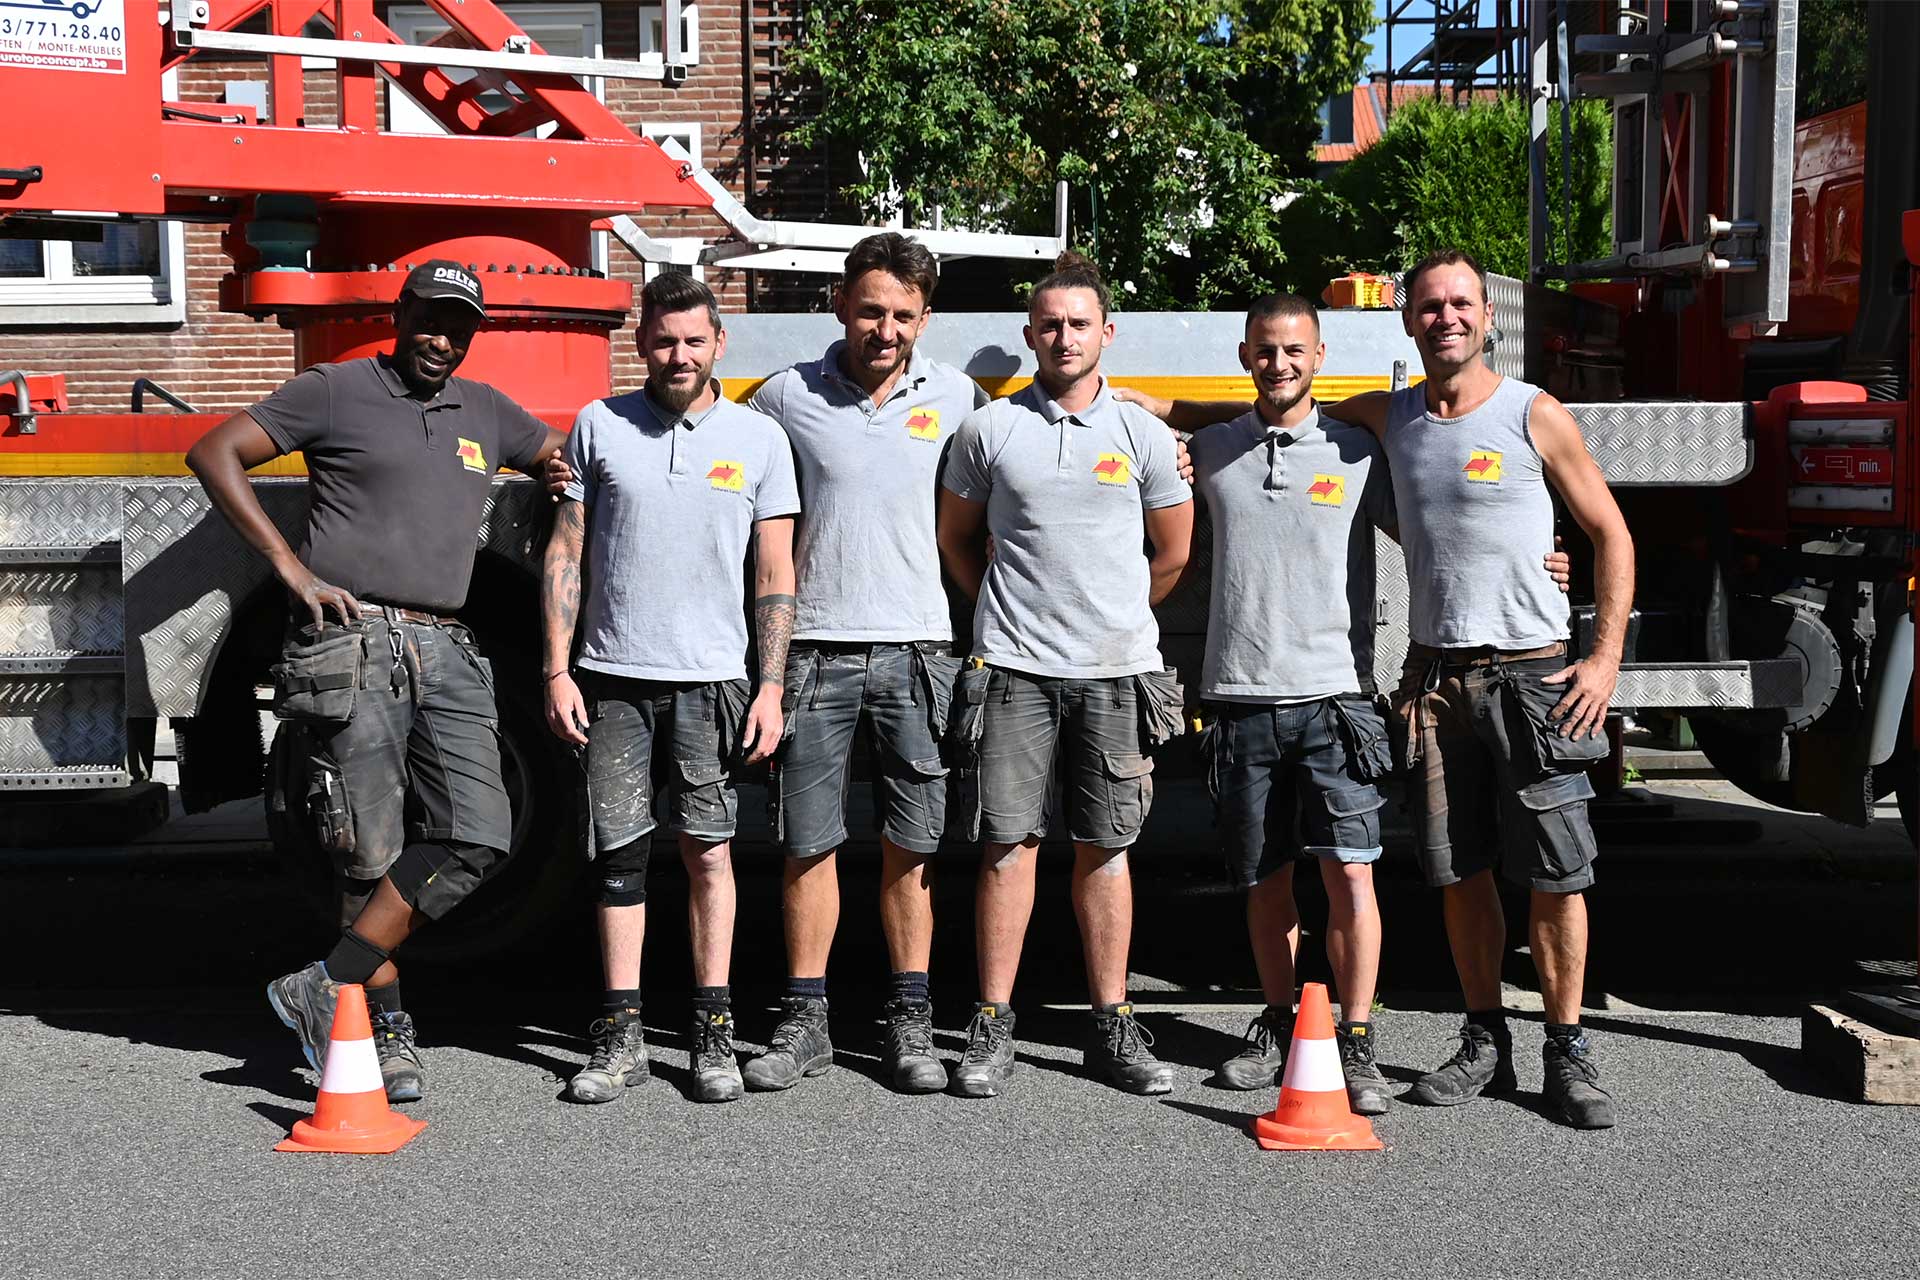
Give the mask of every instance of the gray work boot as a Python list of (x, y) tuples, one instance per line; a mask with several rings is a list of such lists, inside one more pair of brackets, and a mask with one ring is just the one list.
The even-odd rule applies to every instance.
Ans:
[(588, 1062), (569, 1082), (567, 1092), (572, 1100), (583, 1103), (602, 1103), (619, 1099), (626, 1089), (646, 1082), (651, 1074), (641, 1019), (610, 1016), (594, 1020), (588, 1032), (594, 1046)]
[(747, 1063), (744, 1073), (745, 1087), (758, 1091), (779, 1091), (792, 1087), (802, 1078), (822, 1074), (833, 1065), (833, 1050), (829, 1035), (827, 1000), (817, 997), (784, 997), (782, 1001), (782, 1016), (774, 1031), (768, 1050)]
[(1377, 1065), (1374, 1056), (1375, 1046), (1371, 1023), (1344, 1022), (1336, 1025), (1336, 1036), (1350, 1108), (1356, 1115), (1375, 1116), (1386, 1114), (1390, 1108), (1389, 1084)]
[(725, 1008), (697, 1009), (694, 1014), (690, 1037), (689, 1064), (695, 1100), (703, 1102), (722, 1102), (735, 1100), (743, 1095), (743, 1082), (733, 1042), (734, 1023), (731, 1012)]
[(888, 1002), (884, 1011), (887, 1022), (883, 1066), (894, 1088), (900, 1092), (914, 1094), (938, 1092), (947, 1086), (947, 1071), (934, 1052), (930, 1002), (897, 998)]
[(1512, 1093), (1517, 1087), (1512, 1062), (1511, 1034), (1503, 1018), (1490, 1028), (1471, 1022), (1463, 1023), (1460, 1033), (1460, 1047), (1445, 1064), (1420, 1078), (1404, 1096), (1407, 1100), (1425, 1105), (1444, 1106), (1462, 1104), (1487, 1093)]
[(1543, 1098), (1550, 1112), (1567, 1125), (1581, 1129), (1604, 1129), (1616, 1124), (1615, 1105), (1610, 1095), (1598, 1085), (1599, 1074), (1592, 1057), (1588, 1036), (1583, 1032), (1575, 1037), (1549, 1035), (1543, 1047), (1544, 1077)]
[(998, 1097), (1003, 1090), (1010, 1076), (1015, 1054), (1013, 1035), (1015, 1016), (1011, 1008), (997, 1008), (994, 1003), (977, 1003), (975, 1015), (968, 1028), (968, 1042), (961, 1058), (952, 1071), (948, 1090), (957, 1096), (978, 1098)]
[(1248, 1024), (1243, 1046), (1239, 1053), (1219, 1065), (1212, 1083), (1219, 1087), (1238, 1090), (1250, 1090), (1274, 1087), (1279, 1078), (1292, 1039), (1294, 1016), (1292, 1008), (1270, 1005)]
[(275, 980), (267, 987), (267, 996), (276, 1016), (298, 1036), (306, 1062), (316, 1071), (322, 1070), (330, 1038), (340, 984), (329, 978), (323, 962), (317, 961), (300, 970)]
[(1157, 1059), (1151, 1052), (1152, 1036), (1136, 1021), (1130, 1001), (1094, 1011), (1091, 1035), (1083, 1060), (1089, 1073), (1103, 1078), (1120, 1090), (1137, 1095), (1157, 1095), (1172, 1092), (1173, 1068)]
[(415, 1025), (410, 1015), (403, 1011), (387, 1012), (376, 1007), (370, 1010), (372, 1031), (387, 1097), (390, 1103), (420, 1101), (424, 1091), (424, 1068), (417, 1049)]

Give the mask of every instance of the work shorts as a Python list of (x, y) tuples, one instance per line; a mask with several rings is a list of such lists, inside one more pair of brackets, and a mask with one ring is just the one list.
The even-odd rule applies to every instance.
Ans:
[(864, 721), (868, 732), (876, 824), (882, 836), (900, 849), (927, 856), (937, 850), (946, 822), (949, 772), (941, 751), (960, 663), (948, 642), (793, 645), (786, 669), (784, 740), (772, 771), (768, 795), (771, 823), (776, 839), (791, 857), (810, 858), (835, 849), (847, 838), (846, 808), (855, 733)]
[[(408, 842), (437, 842), (477, 846), (464, 856), (486, 863), (469, 868), (474, 883), (509, 852), (513, 824), (502, 776), (492, 666), (478, 651), (470, 631), (461, 624), (404, 621), (371, 604), (359, 623), (292, 629), (275, 672), (278, 710), (283, 719), (300, 724), (307, 744), (305, 809), (341, 875), (370, 881), (384, 876)], [(318, 693), (298, 686), (303, 682), (331, 685)], [(315, 661), (321, 649), (343, 658)]]
[(1381, 854), (1380, 811), (1386, 801), (1377, 785), (1391, 770), (1391, 753), (1384, 720), (1370, 699), (1356, 693), (1290, 705), (1220, 703), (1202, 750), (1230, 881), (1241, 888), (1255, 885), (1301, 854), (1356, 864), (1375, 862)]
[(1506, 878), (1543, 892), (1576, 892), (1592, 884), (1597, 847), (1586, 805), (1595, 793), (1586, 769), (1609, 752), (1604, 733), (1577, 742), (1554, 731), (1546, 716), (1565, 694), (1566, 685), (1543, 685), (1540, 679), (1568, 666), (1562, 645), (1516, 657), (1475, 657), (1479, 665), (1465, 665), (1454, 655), (1416, 644), (1410, 651), (1392, 705), (1406, 744), (1408, 792), (1418, 858), (1429, 885), (1451, 885), (1498, 864)]
[(712, 843), (732, 839), (737, 826), (738, 804), (733, 775), (751, 693), (746, 679), (683, 685), (581, 671), (577, 677), (589, 718), (585, 756), (588, 800), (594, 847), (599, 854), (617, 849), (655, 830), (655, 793), (665, 792), (669, 831)]
[(1144, 751), (1169, 711), (1177, 732), (1179, 686), (1163, 674), (1088, 679), (1040, 677), (996, 667), (981, 667), (964, 674), (960, 685), (963, 705), (955, 732), (962, 743), (974, 742), (968, 797), (970, 836), (990, 844), (1017, 844), (1049, 835), (1057, 823), (1055, 808), (1064, 803), (1067, 834), (1076, 842), (1109, 849), (1126, 849), (1137, 841), (1151, 806), (1153, 761)]

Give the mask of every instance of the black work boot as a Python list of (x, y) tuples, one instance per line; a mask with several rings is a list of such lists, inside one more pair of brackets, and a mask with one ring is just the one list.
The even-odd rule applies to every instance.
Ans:
[(1292, 1037), (1294, 1016), (1291, 1008), (1269, 1005), (1247, 1025), (1244, 1044), (1239, 1053), (1218, 1065), (1213, 1083), (1221, 1088), (1248, 1090), (1273, 1087), (1279, 1078)]
[(1420, 1078), (1404, 1096), (1407, 1100), (1426, 1105), (1445, 1106), (1465, 1103), (1486, 1093), (1512, 1093), (1517, 1087), (1513, 1069), (1511, 1035), (1503, 1018), (1490, 1027), (1471, 1022), (1463, 1023), (1460, 1033), (1460, 1047), (1445, 1064)]
[(988, 1002), (977, 1004), (975, 1014), (968, 1028), (968, 1042), (960, 1060), (953, 1069), (949, 1089), (953, 1094), (964, 1097), (987, 1098), (1000, 1096), (1010, 1076), (1015, 1054), (1013, 1035), (1015, 1016), (1011, 1009)]
[(1103, 1077), (1121, 1091), (1142, 1095), (1166, 1094), (1172, 1091), (1173, 1071), (1171, 1065), (1160, 1062), (1151, 1052), (1152, 1037), (1135, 1019), (1131, 1002), (1126, 1002), (1095, 1010), (1090, 1038), (1084, 1060), (1089, 1073)]
[(410, 1015), (403, 1011), (387, 1012), (376, 1007), (371, 1010), (371, 1026), (387, 1098), (391, 1103), (420, 1101), (424, 1090), (424, 1070), (417, 1048), (415, 1027)]
[(947, 1086), (947, 1072), (934, 1053), (931, 1005), (926, 1001), (896, 998), (889, 1001), (884, 1010), (887, 1023), (883, 1065), (893, 1086), (897, 1091), (914, 1094), (936, 1092)]
[(1344, 1022), (1336, 1025), (1336, 1036), (1350, 1108), (1356, 1115), (1375, 1116), (1386, 1114), (1390, 1107), (1389, 1085), (1376, 1063), (1372, 1024)]
[(734, 1021), (729, 1009), (722, 1007), (695, 1008), (690, 1034), (689, 1063), (695, 1101), (724, 1102), (738, 1099), (743, 1093), (742, 1077), (734, 1047)]
[(266, 989), (269, 1003), (280, 1020), (296, 1033), (308, 1065), (317, 1071), (322, 1069), (329, 1044), (340, 984), (332, 980), (321, 961), (316, 961), (302, 969), (274, 980)]
[(1599, 1074), (1593, 1059), (1587, 1033), (1571, 1037), (1550, 1034), (1543, 1045), (1544, 1071), (1543, 1098), (1550, 1112), (1567, 1125), (1581, 1129), (1604, 1129), (1616, 1124), (1615, 1105), (1610, 1095), (1598, 1085)]
[(627, 1088), (644, 1083), (652, 1076), (641, 1022), (638, 1017), (606, 1016), (594, 1021), (588, 1031), (594, 1048), (587, 1063), (569, 1082), (567, 1093), (574, 1102), (601, 1103), (617, 1100)]
[(803, 1077), (821, 1075), (833, 1065), (833, 1050), (828, 1031), (828, 1005), (823, 997), (790, 997), (782, 998), (782, 1016), (772, 1036), (768, 1050), (747, 1063), (744, 1073), (746, 1087), (759, 1091), (780, 1091), (791, 1087)]

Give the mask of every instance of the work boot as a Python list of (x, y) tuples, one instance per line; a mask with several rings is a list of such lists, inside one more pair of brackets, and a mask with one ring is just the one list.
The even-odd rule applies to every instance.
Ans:
[(1138, 1095), (1156, 1095), (1172, 1092), (1173, 1068), (1155, 1058), (1150, 1049), (1152, 1037), (1135, 1019), (1131, 1002), (1096, 1010), (1093, 1017), (1092, 1032), (1083, 1061), (1090, 1074), (1101, 1076), (1120, 1090)]
[(738, 1099), (743, 1093), (743, 1082), (733, 1042), (734, 1023), (730, 1010), (723, 1008), (695, 1009), (690, 1038), (689, 1064), (695, 1100), (705, 1102), (724, 1102)]
[(422, 1099), (424, 1086), (424, 1068), (417, 1049), (415, 1025), (410, 1015), (403, 1011), (388, 1012), (377, 1008), (371, 1009), (371, 1026), (387, 1098), (391, 1102), (412, 1102)]
[(768, 1050), (747, 1063), (744, 1074), (745, 1086), (757, 1091), (778, 1091), (790, 1088), (802, 1078), (822, 1074), (833, 1065), (833, 1050), (829, 1035), (827, 1001), (820, 997), (784, 997), (782, 1001), (782, 1016), (774, 1031)]
[(626, 1088), (645, 1083), (651, 1075), (641, 1020), (637, 1017), (608, 1016), (595, 1020), (588, 1030), (594, 1047), (587, 1063), (569, 1082), (567, 1094), (574, 1101), (584, 1103), (603, 1103), (619, 1099)]
[(949, 1086), (950, 1092), (962, 1097), (985, 1098), (998, 1097), (1003, 1090), (1011, 1073), (1015, 1052), (1013, 1035), (1015, 1016), (1011, 1008), (999, 1011), (993, 1003), (979, 1003), (968, 1029), (968, 1042), (960, 1060), (953, 1069)]
[(1375, 1116), (1386, 1114), (1390, 1107), (1389, 1085), (1376, 1063), (1374, 1055), (1375, 1047), (1371, 1023), (1347, 1023), (1337, 1024), (1336, 1036), (1350, 1108), (1356, 1115)]
[(1293, 1010), (1282, 1006), (1269, 1005), (1247, 1025), (1244, 1044), (1239, 1053), (1219, 1065), (1212, 1084), (1229, 1089), (1248, 1090), (1273, 1087), (1278, 1080), (1293, 1033)]
[(316, 961), (303, 969), (274, 980), (267, 988), (267, 998), (278, 1018), (297, 1035), (307, 1062), (316, 1072), (322, 1069), (330, 1039), (340, 984), (329, 978), (323, 962)]
[(885, 1006), (884, 1013), (887, 1021), (883, 1065), (894, 1088), (901, 1093), (917, 1094), (936, 1092), (947, 1086), (947, 1072), (934, 1053), (931, 1005), (926, 1001), (895, 998)]
[(1517, 1087), (1513, 1069), (1511, 1034), (1502, 1020), (1490, 1028), (1471, 1022), (1463, 1023), (1460, 1033), (1460, 1047), (1445, 1064), (1420, 1078), (1404, 1096), (1408, 1100), (1425, 1105), (1446, 1106), (1468, 1102), (1484, 1093), (1512, 1093)]
[(1598, 1085), (1599, 1074), (1592, 1056), (1588, 1036), (1583, 1032), (1574, 1037), (1548, 1035), (1543, 1047), (1544, 1073), (1543, 1099), (1552, 1114), (1569, 1126), (1581, 1129), (1603, 1129), (1615, 1125), (1615, 1105), (1609, 1094)]

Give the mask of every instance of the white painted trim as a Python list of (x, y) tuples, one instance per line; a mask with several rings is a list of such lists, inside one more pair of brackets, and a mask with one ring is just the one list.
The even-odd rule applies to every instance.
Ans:
[[(656, 141), (670, 139), (681, 148), (696, 167), (702, 166), (702, 124), (697, 121), (652, 120), (643, 122), (638, 129), (640, 136)], [(659, 274), (662, 264), (655, 262), (646, 262), (643, 269), (643, 279), (650, 281)], [(705, 268), (699, 264), (674, 268), (688, 272), (694, 279), (705, 280)]]
[[(662, 21), (664, 4), (642, 1), (638, 6), (639, 42), (639, 62), (664, 64), (665, 52), (652, 38), (653, 26)], [(682, 62), (690, 67), (700, 64), (699, 5), (690, 1), (681, 5), (683, 37)]]

